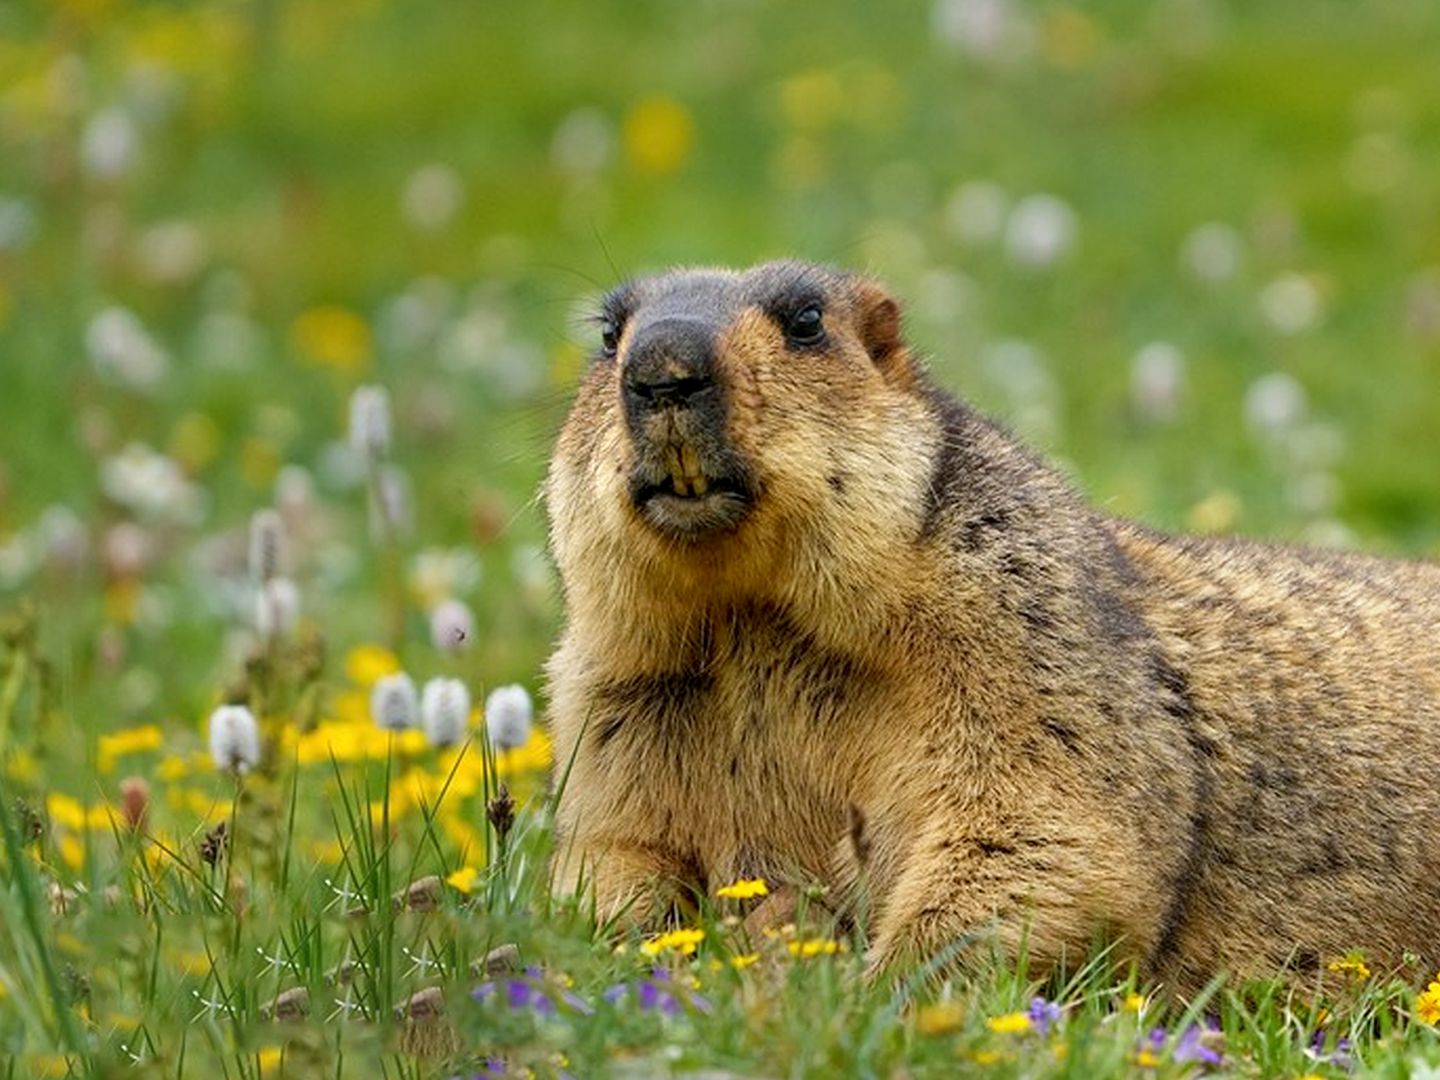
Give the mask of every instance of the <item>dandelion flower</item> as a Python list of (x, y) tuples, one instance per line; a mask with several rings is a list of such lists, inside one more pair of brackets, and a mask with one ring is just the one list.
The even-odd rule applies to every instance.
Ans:
[(953, 1001), (946, 1001), (930, 1005), (920, 1009), (916, 1015), (915, 1028), (920, 1035), (933, 1036), (948, 1034), (959, 1029), (965, 1018), (965, 1009), (960, 1003)]
[(1366, 981), (1371, 976), (1371, 971), (1360, 956), (1353, 954), (1331, 962), (1327, 966), (1331, 973), (1344, 974), (1356, 983)]
[(481, 876), (479, 871), (473, 867), (467, 866), (457, 870), (446, 877), (446, 883), (460, 892), (467, 895), (473, 891)]
[(767, 896), (769, 891), (765, 881), (760, 878), (750, 880), (740, 880), (717, 889), (717, 896), (721, 898), (741, 900)]
[(410, 676), (402, 671), (382, 677), (375, 682), (371, 696), (371, 714), (376, 725), (384, 730), (403, 731), (417, 726), (419, 707), (416, 687)]
[(217, 768), (223, 771), (232, 771), (243, 774), (258, 764), (260, 757), (259, 732), (256, 718), (248, 707), (241, 705), (222, 705), (213, 712), (209, 720), (209, 746), (211, 756)]
[(431, 640), (437, 650), (449, 653), (459, 652), (470, 645), (474, 637), (474, 617), (469, 607), (463, 602), (452, 598), (441, 602), (432, 610), (430, 618)]
[(696, 928), (675, 930), (655, 936), (640, 945), (640, 952), (647, 957), (653, 957), (665, 952), (673, 952), (683, 955), (690, 955), (696, 952), (699, 944), (705, 937), (705, 930)]
[(1429, 984), (1427, 989), (1417, 997), (1415, 1011), (1417, 1018), (1426, 1024), (1433, 1026), (1440, 1026), (1440, 977)]
[(421, 717), (423, 729), (430, 744), (441, 747), (453, 745), (463, 740), (468, 725), (471, 703), (469, 691), (461, 680), (453, 678), (433, 678), (425, 684), (421, 699)]
[(529, 693), (518, 683), (495, 688), (486, 699), (485, 716), (487, 736), (493, 745), (502, 750), (511, 750), (524, 745), (529, 738), (533, 719), (533, 706)]
[(1032, 1020), (1026, 1012), (1013, 1012), (987, 1019), (986, 1024), (991, 1031), (1001, 1034), (1020, 1034), (1030, 1031), (1032, 1027)]
[(373, 459), (383, 457), (389, 448), (391, 440), (391, 415), (389, 394), (385, 388), (377, 385), (364, 385), (357, 388), (352, 394), (349, 405), (349, 437), (351, 445)]

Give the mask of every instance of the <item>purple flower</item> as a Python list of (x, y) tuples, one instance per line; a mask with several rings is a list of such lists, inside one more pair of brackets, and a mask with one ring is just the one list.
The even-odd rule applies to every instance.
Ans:
[(1222, 1054), (1214, 1046), (1220, 1035), (1219, 1028), (1208, 1021), (1198, 1024), (1192, 1024), (1180, 1037), (1172, 1053), (1172, 1059), (1178, 1063), (1198, 1063), (1213, 1067), (1221, 1064)]
[(1352, 1068), (1353, 1063), (1350, 1038), (1346, 1037), (1339, 1038), (1329, 1052), (1325, 1051), (1326, 1035), (1323, 1029), (1315, 1032), (1310, 1045), (1305, 1054), (1314, 1061), (1346, 1069)]
[(1063, 1017), (1063, 1011), (1058, 1003), (1048, 1001), (1042, 997), (1036, 996), (1031, 1002), (1026, 1014), (1031, 1022), (1033, 1029), (1042, 1036), (1047, 1035), (1053, 1025), (1057, 1025)]
[(712, 1011), (712, 1004), (701, 995), (686, 987), (673, 981), (665, 969), (656, 967), (648, 978), (618, 983), (607, 989), (603, 994), (604, 1000), (615, 1005), (629, 996), (642, 1012), (657, 1012), (665, 1016), (676, 1016), (688, 1010), (707, 1014)]
[(583, 999), (563, 987), (554, 986), (546, 980), (542, 971), (534, 967), (526, 969), (523, 974), (498, 981), (492, 980), (481, 983), (470, 993), (473, 999), (481, 1003), (493, 998), (502, 999), (511, 1011), (532, 1013), (543, 1018), (554, 1015), (557, 1010), (557, 998), (571, 1009), (583, 1015), (589, 1015), (594, 1011)]

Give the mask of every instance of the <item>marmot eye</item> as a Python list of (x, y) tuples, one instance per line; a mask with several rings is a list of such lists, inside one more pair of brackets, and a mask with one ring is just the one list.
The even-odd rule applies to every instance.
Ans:
[(801, 309), (791, 316), (786, 325), (787, 336), (796, 344), (808, 345), (817, 343), (823, 336), (822, 314), (818, 305), (811, 304)]
[(604, 318), (601, 323), (601, 336), (604, 355), (609, 358), (613, 358), (616, 354), (620, 333), (620, 329), (616, 321), (610, 318)]

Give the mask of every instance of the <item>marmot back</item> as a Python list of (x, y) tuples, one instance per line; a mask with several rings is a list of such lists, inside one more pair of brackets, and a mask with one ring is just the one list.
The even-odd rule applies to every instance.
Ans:
[[(560, 808), (559, 881), (593, 889), (601, 912), (660, 917), (677, 889), (704, 891), (741, 876), (820, 881), (843, 908), (865, 883), (874, 970), (986, 935), (1043, 963), (1079, 958), (1104, 934), (1149, 975), (1191, 989), (1222, 969), (1244, 975), (1310, 969), (1357, 947), (1381, 963), (1408, 951), (1440, 963), (1440, 567), (1165, 536), (1089, 509), (1059, 474), (930, 380), (901, 340), (898, 306), (878, 285), (826, 268), (782, 262), (746, 271), (682, 271), (621, 286), (605, 302), (600, 345), (556, 449), (545, 493), (567, 604), (566, 630), (548, 668), (558, 760), (574, 762)], [(863, 868), (848, 831), (864, 821)]]

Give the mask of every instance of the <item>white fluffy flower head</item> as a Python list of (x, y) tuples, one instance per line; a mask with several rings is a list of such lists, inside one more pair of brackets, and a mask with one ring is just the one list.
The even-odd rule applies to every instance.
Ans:
[(451, 598), (433, 607), (430, 617), (430, 625), (432, 642), (436, 649), (443, 652), (456, 653), (468, 648), (473, 641), (475, 632), (474, 617), (470, 609), (464, 602)]
[(457, 744), (465, 738), (471, 707), (469, 690), (460, 679), (443, 677), (430, 679), (424, 686), (421, 702), (421, 713), (423, 729), (430, 744), (441, 747)]
[(414, 682), (408, 674), (402, 672), (385, 676), (375, 683), (371, 698), (371, 713), (376, 725), (384, 729), (395, 731), (403, 731), (417, 726), (419, 709), (417, 692)]
[(260, 759), (259, 729), (255, 716), (248, 707), (241, 705), (221, 705), (211, 715), (209, 721), (209, 750), (217, 769), (243, 774), (258, 764)]
[(523, 686), (516, 684), (496, 688), (488, 696), (485, 707), (486, 732), (490, 741), (497, 749), (508, 750), (522, 746), (528, 741), (533, 721), (533, 706), (530, 696)]

